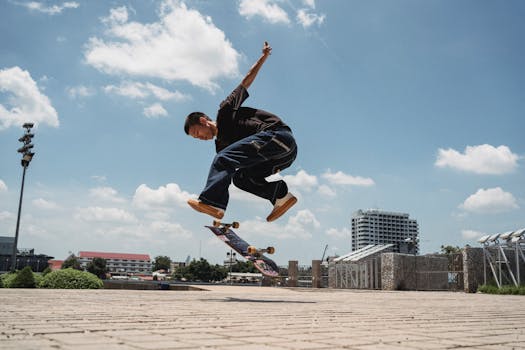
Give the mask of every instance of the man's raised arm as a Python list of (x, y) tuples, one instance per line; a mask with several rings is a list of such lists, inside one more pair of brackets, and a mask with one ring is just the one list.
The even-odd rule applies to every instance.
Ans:
[(260, 57), (253, 66), (252, 66), (247, 74), (242, 81), (241, 84), (245, 89), (248, 89), (253, 82), (263, 64), (267, 58), (271, 53), (272, 48), (269, 46), (268, 42), (265, 41), (262, 51), (262, 55)]

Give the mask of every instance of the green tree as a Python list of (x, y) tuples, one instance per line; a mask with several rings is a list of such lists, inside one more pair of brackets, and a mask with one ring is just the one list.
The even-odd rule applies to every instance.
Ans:
[(453, 247), (455, 246), (448, 245), (446, 246), (442, 245), (441, 248), (441, 254), (449, 255), (452, 254), (461, 253), (461, 248), (457, 246)]
[(74, 269), (78, 270), (82, 270), (80, 263), (80, 262), (77, 257), (73, 254), (71, 254), (63, 263), (61, 269), (73, 268)]
[(186, 278), (185, 275), (187, 268), (187, 267), (180, 266), (174, 270), (172, 274), (172, 278), (176, 280), (180, 280), (184, 278)]
[(106, 275), (109, 271), (107, 267), (107, 263), (106, 259), (100, 258), (94, 258), (93, 260), (88, 263), (86, 270), (89, 272), (102, 279), (106, 279)]
[(166, 271), (169, 271), (171, 267), (171, 259), (167, 256), (156, 256), (155, 259), (153, 266), (153, 271), (157, 271), (163, 269)]
[(254, 262), (248, 261), (238, 261), (236, 264), (232, 265), (232, 272), (249, 273), (257, 273), (258, 271), (255, 267), (253, 263)]
[(25, 268), (18, 272), (11, 285), (11, 288), (36, 288), (36, 282), (32, 271), (30, 266), (26, 266)]
[(199, 260), (193, 260), (188, 266), (179, 268), (174, 272), (173, 277), (176, 279), (181, 279), (183, 278), (189, 281), (200, 281), (204, 282), (219, 281), (224, 279), (227, 275), (227, 270), (223, 266), (215, 265), (210, 265), (207, 260), (202, 258)]

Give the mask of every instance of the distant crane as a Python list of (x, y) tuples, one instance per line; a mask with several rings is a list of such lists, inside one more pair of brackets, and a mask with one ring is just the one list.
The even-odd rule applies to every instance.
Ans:
[(321, 262), (325, 260), (324, 259), (328, 246), (328, 244), (326, 244), (324, 250), (321, 260)]

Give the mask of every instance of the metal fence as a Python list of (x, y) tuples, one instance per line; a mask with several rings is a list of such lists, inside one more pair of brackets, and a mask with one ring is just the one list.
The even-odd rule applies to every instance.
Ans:
[(333, 288), (354, 289), (381, 289), (381, 260), (379, 256), (362, 262), (348, 262), (335, 264), (332, 266), (333, 272), (331, 275), (334, 280), (332, 284)]

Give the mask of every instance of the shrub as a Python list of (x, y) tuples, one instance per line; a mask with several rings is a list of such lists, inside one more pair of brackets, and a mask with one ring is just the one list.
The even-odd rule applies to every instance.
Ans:
[(40, 285), (43, 279), (43, 275), (40, 273), (33, 273), (33, 274), (35, 281), (35, 286), (36, 288), (40, 288)]
[(45, 276), (40, 284), (40, 288), (65, 289), (98, 289), (103, 287), (103, 282), (96, 276), (88, 272), (76, 270), (72, 268), (54, 271)]
[[(34, 287), (30, 286), (28, 287), (20, 286), (16, 286), (12, 284), (15, 282), (15, 279), (20, 279), (20, 277), (18, 277), (23, 270), (22, 271), (18, 271), (14, 273), (10, 273), (12, 272), (6, 274), (0, 275), (0, 288), (34, 288), (38, 288), (43, 278), (41, 274), (37, 273), (32, 273), (34, 280)], [(26, 276), (27, 279), (30, 276)]]
[(11, 288), (35, 288), (36, 284), (34, 276), (30, 266), (26, 266), (26, 267), (17, 273), (14, 279), (11, 284)]
[(10, 273), (12, 272), (5, 274), (4, 273), (1, 277), (1, 278), (3, 282), (3, 287), (6, 288), (11, 288), (11, 286), (13, 282), (17, 275), (17, 273)]

